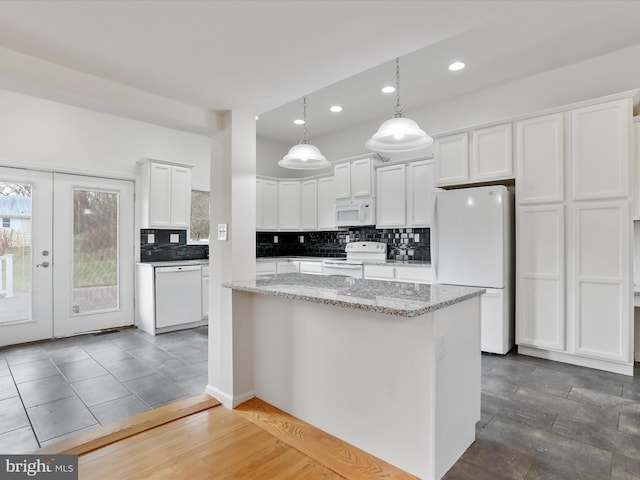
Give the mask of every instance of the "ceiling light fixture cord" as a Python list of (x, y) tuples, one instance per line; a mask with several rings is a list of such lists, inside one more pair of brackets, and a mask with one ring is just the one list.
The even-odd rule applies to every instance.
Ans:
[(394, 117), (402, 117), (402, 108), (400, 104), (400, 75), (399, 60), (399, 56), (396, 59), (396, 98), (395, 113)]
[(306, 94), (303, 98), (303, 139), (301, 143), (306, 144), (308, 143), (306, 136), (307, 132), (307, 119)]

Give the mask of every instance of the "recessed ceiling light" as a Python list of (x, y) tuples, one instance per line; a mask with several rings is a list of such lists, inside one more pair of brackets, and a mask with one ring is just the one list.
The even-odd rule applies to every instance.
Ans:
[(302, 119), (295, 119), (293, 123), (297, 125), (301, 125), (305, 124), (305, 121)]
[(330, 111), (334, 113), (338, 113), (342, 111), (343, 110), (341, 106), (337, 105), (335, 105), (330, 107)]
[(383, 93), (391, 93), (395, 92), (395, 87), (391, 86), (386, 86), (381, 89), (382, 94)]
[(255, 115), (255, 120), (258, 120), (259, 118), (259, 116), (257, 115)]
[(462, 69), (465, 68), (466, 64), (464, 62), (460, 61), (456, 61), (452, 63), (451, 63), (448, 68), (451, 71), (457, 71)]

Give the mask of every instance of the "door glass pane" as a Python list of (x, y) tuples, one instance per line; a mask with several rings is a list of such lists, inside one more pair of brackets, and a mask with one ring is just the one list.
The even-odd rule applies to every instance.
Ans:
[(32, 186), (28, 184), (8, 183), (0, 180), (0, 218), (2, 218), (2, 227), (0, 227), (0, 324), (18, 323), (30, 320), (32, 315), (31, 283), (32, 278), (31, 263)]
[(119, 309), (118, 256), (118, 215), (119, 197), (118, 193), (83, 189), (74, 189), (73, 216), (73, 276), (72, 315), (79, 315)]

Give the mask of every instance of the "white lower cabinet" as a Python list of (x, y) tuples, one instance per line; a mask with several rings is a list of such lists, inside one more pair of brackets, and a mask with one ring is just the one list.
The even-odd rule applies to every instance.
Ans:
[(628, 202), (608, 201), (610, 202), (587, 202), (574, 205), (573, 216), (573, 235), (575, 242), (573, 252), (572, 297), (570, 317), (574, 323), (572, 348), (576, 354), (580, 354), (595, 358), (625, 362), (633, 361), (630, 346), (630, 323), (632, 316), (632, 275), (631, 264), (632, 246), (630, 232)]
[(552, 204), (548, 205), (520, 207), (518, 212), (517, 251), (517, 344), (561, 351), (565, 351), (565, 304), (564, 287), (565, 283), (564, 228), (564, 204)]
[(322, 275), (323, 271), (323, 266), (322, 261), (299, 261), (299, 273), (309, 274)]
[(288, 261), (278, 261), (276, 265), (276, 273), (280, 274), (287, 273), (299, 273), (299, 262), (287, 260)]
[(382, 280), (386, 280), (391, 281), (395, 280), (395, 266), (379, 265), (364, 265), (364, 279)]
[(406, 266), (366, 264), (364, 266), (364, 279), (392, 281), (416, 283), (433, 283), (433, 278), (432, 267), (429, 265), (424, 265)]
[(256, 261), (256, 276), (267, 275), (275, 275), (277, 272), (277, 261)]

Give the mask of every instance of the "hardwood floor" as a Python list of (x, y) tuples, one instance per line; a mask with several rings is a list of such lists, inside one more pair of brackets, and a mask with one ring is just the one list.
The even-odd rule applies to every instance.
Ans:
[(253, 399), (232, 411), (219, 405), (157, 426), (80, 455), (79, 460), (79, 475), (83, 480), (100, 479), (190, 479), (358, 479), (367, 478), (390, 479), (415, 479), (415, 477), (305, 423), (257, 399)]

